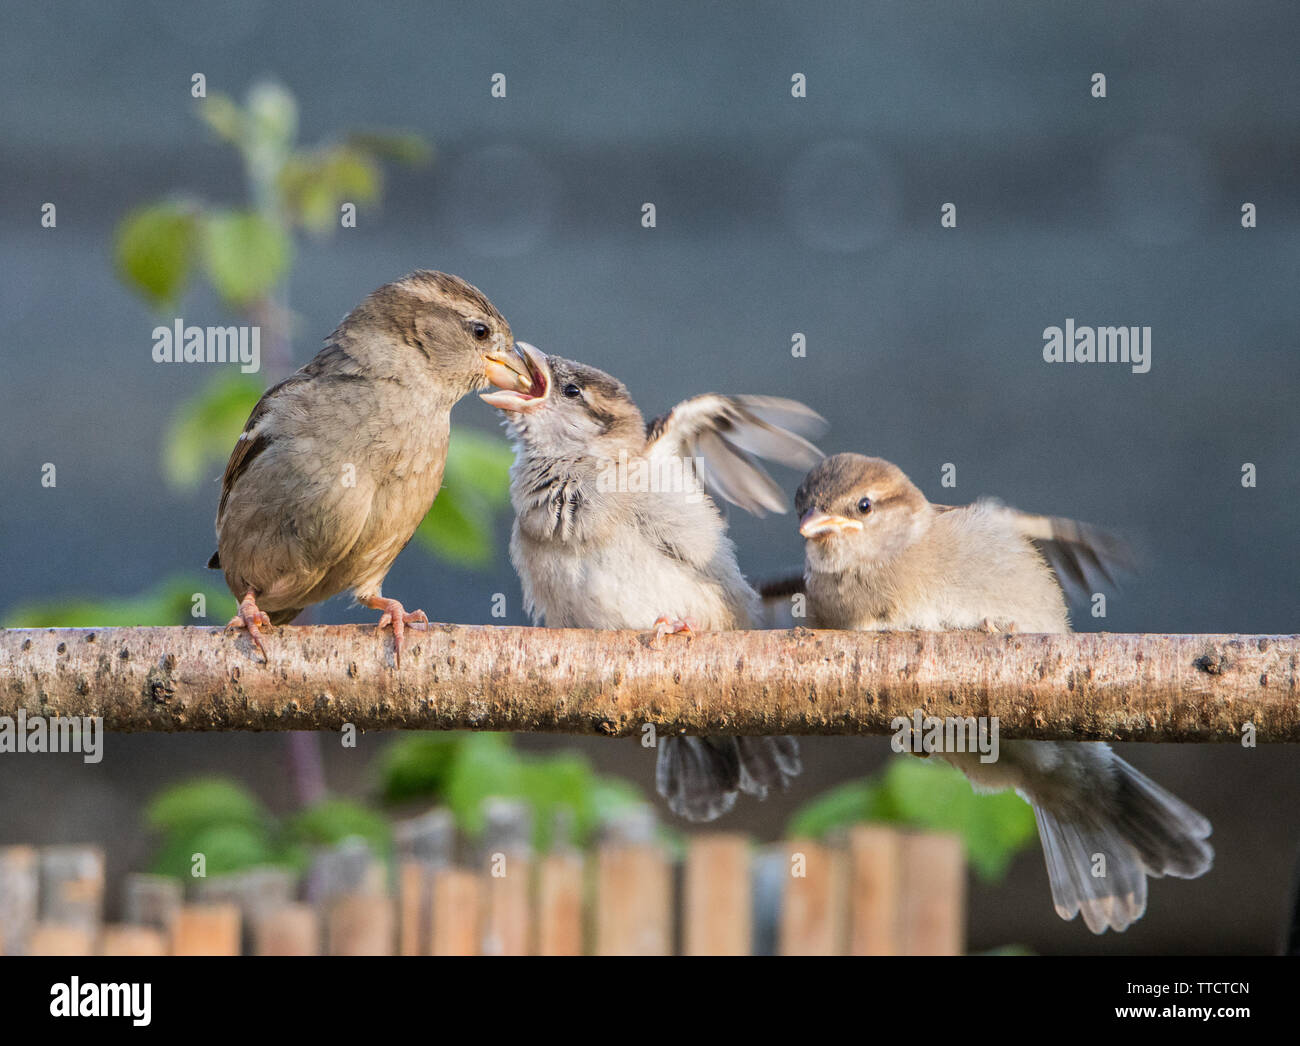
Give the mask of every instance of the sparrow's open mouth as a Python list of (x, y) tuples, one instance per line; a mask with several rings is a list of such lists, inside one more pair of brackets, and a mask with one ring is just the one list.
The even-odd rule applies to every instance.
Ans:
[(846, 532), (863, 530), (861, 521), (819, 511), (814, 509), (807, 512), (800, 520), (799, 531), (806, 538), (822, 538)]
[(525, 413), (536, 409), (549, 395), (551, 384), (550, 369), (544, 354), (528, 343), (517, 342), (512, 353), (486, 357), (485, 373), (489, 381), (498, 391), (481, 394), (480, 398), (490, 405), (503, 410)]

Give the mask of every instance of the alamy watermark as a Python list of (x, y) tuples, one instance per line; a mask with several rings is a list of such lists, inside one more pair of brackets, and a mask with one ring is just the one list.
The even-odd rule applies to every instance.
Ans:
[(956, 753), (979, 753), (981, 763), (994, 763), (999, 759), (999, 717), (946, 717), (924, 716), (918, 708), (911, 717), (899, 716), (891, 719), (891, 747), (897, 753), (910, 752), (915, 754)]
[(704, 459), (697, 457), (663, 456), (630, 458), (626, 449), (621, 449), (617, 458), (605, 457), (599, 459), (596, 489), (603, 493), (678, 493), (686, 495), (685, 500), (689, 503), (699, 502), (704, 496), (704, 486), (700, 477)]
[(97, 764), (102, 760), (103, 717), (28, 716), (25, 709), (20, 708), (15, 716), (0, 716), (0, 754), (51, 753), (81, 753), (86, 764)]
[(1131, 364), (1133, 373), (1147, 373), (1151, 366), (1151, 326), (1109, 327), (1076, 326), (1073, 318), (1067, 318), (1064, 327), (1050, 326), (1043, 330), (1043, 360), (1050, 363), (1064, 362), (1068, 363), (1115, 362)]
[(152, 359), (160, 363), (236, 363), (243, 373), (257, 373), (260, 368), (260, 326), (186, 326), (182, 318), (176, 318), (172, 326), (159, 326), (154, 328), (151, 335), (153, 339)]

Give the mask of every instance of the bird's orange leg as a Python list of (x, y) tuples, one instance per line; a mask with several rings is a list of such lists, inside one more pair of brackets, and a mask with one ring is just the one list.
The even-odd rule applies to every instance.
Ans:
[(662, 649), (664, 637), (677, 634), (684, 635), (689, 643), (694, 637), (696, 629), (694, 624), (689, 619), (679, 620), (672, 620), (668, 615), (661, 615), (654, 623), (654, 636), (650, 642), (651, 649)]
[(271, 627), (269, 616), (258, 608), (255, 602), (254, 590), (250, 589), (240, 602), (237, 615), (227, 624), (226, 629), (243, 628), (247, 630), (251, 643), (262, 655), (265, 662), (269, 663), (269, 657), (262, 642), (259, 626)]
[(400, 658), (405, 624), (428, 624), (428, 617), (422, 609), (407, 613), (399, 601), (378, 596), (369, 597), (359, 597), (359, 602), (370, 608), (384, 611), (377, 626), (380, 631), (386, 626), (391, 625), (394, 636), (395, 665), (400, 668)]

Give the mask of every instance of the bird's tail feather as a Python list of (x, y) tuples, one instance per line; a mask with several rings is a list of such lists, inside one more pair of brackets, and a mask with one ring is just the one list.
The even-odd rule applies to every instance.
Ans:
[(1104, 810), (1070, 811), (1069, 815), (1033, 804), (1056, 912), (1067, 921), (1081, 913), (1088, 928), (1099, 935), (1109, 928), (1121, 932), (1144, 914), (1147, 900), (1147, 876), (1194, 878), (1210, 869), (1214, 851), (1206, 840), (1212, 831), (1208, 820), (1116, 755), (1113, 762), (1116, 786), (1111, 803)]
[(799, 774), (802, 768), (796, 739), (791, 737), (708, 737), (676, 736), (659, 740), (656, 771), (656, 788), (676, 815), (695, 822), (712, 821), (730, 810), (741, 791), (763, 800), (772, 787), (786, 788), (791, 778)]

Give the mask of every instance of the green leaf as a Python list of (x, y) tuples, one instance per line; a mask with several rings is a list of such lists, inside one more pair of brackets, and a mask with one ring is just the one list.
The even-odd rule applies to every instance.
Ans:
[(280, 188), (288, 207), (298, 223), (318, 235), (331, 231), (339, 225), (340, 207), (343, 202), (364, 203), (371, 202), (379, 196), (382, 185), (382, 173), (376, 161), (368, 154), (347, 145), (338, 145), (296, 153), (287, 161), (280, 175)]
[(227, 373), (216, 375), (197, 395), (180, 405), (173, 416), (163, 440), (163, 471), (169, 483), (177, 489), (192, 489), (210, 477), (210, 470), (226, 461), (253, 408), (262, 394), (261, 383), (251, 375)]
[(205, 872), (210, 877), (277, 862), (277, 854), (269, 833), (264, 828), (231, 822), (208, 825), (193, 831), (170, 836), (159, 850), (151, 868), (156, 873), (186, 879), (191, 875), (193, 855), (202, 854), (205, 859)]
[(836, 828), (863, 822), (888, 820), (888, 812), (881, 786), (871, 778), (843, 784), (824, 793), (798, 809), (787, 825), (786, 835), (792, 838), (820, 838)]
[(288, 827), (289, 837), (293, 841), (311, 845), (333, 845), (351, 837), (360, 837), (366, 840), (377, 857), (385, 858), (391, 850), (391, 826), (384, 816), (364, 805), (348, 799), (330, 798), (321, 801), (303, 811), (291, 820)]
[(175, 203), (162, 203), (134, 209), (118, 224), (114, 237), (114, 258), (119, 278), (153, 305), (161, 307), (174, 305), (182, 295), (189, 279), (199, 247), (199, 221), (194, 209)]
[(493, 534), (495, 511), (509, 504), (509, 468), (513, 458), (511, 450), (502, 440), (471, 431), (454, 431), (451, 439), (442, 487), (435, 502), (416, 532), (417, 539), (437, 556), (449, 561), (481, 566), (491, 561), (494, 548)]
[(533, 807), (534, 844), (542, 853), (550, 849), (557, 811), (567, 809), (573, 813), (575, 834), (584, 839), (593, 828), (593, 794), (595, 776), (588, 761), (577, 753), (561, 753), (550, 757), (529, 759), (521, 765), (519, 776), (520, 798), (527, 800)]
[(239, 145), (245, 138), (245, 113), (229, 96), (219, 93), (214, 93), (199, 101), (199, 115), (220, 138), (229, 143)]
[(480, 835), (484, 825), (482, 805), (484, 799), (491, 796), (518, 796), (520, 792), (520, 759), (512, 748), (510, 735), (497, 733), (474, 733), (465, 737), (457, 748), (447, 782), (445, 799), (462, 831), (473, 836)]
[(1002, 877), (1014, 855), (1036, 837), (1036, 823), (1030, 805), (1014, 793), (976, 794), (960, 771), (946, 766), (933, 765), (931, 760), (903, 759), (893, 762), (886, 774), (885, 784), (902, 822), (933, 830), (954, 832), (962, 835), (971, 865), (982, 878), (993, 881)]
[(456, 746), (439, 798), (451, 809), (462, 832), (475, 837), (483, 831), (483, 802), (490, 797), (521, 799), (530, 804), (533, 814), (534, 844), (541, 852), (551, 848), (557, 811), (565, 808), (573, 813), (574, 841), (580, 844), (589, 839), (605, 817), (619, 809), (643, 801), (640, 791), (625, 780), (597, 776), (586, 758), (579, 753), (563, 752), (548, 756), (526, 756), (512, 749), (509, 735), (493, 733), (466, 734)]
[(388, 745), (381, 754), (378, 764), (378, 774), (381, 794), (386, 801), (399, 802), (415, 798), (440, 799), (445, 793), (458, 748), (466, 734), (458, 732), (411, 733)]
[(1035, 838), (1036, 826), (1031, 807), (1013, 793), (976, 794), (960, 771), (935, 761), (906, 758), (892, 761), (880, 777), (851, 782), (829, 791), (798, 810), (787, 827), (787, 835), (819, 837), (832, 830), (861, 822), (891, 823), (926, 830), (954, 832), (962, 837), (970, 864), (983, 879), (996, 880), (1004, 874), (1012, 858)]
[(191, 833), (198, 829), (216, 824), (238, 824), (248, 826), (264, 826), (270, 822), (269, 814), (259, 801), (239, 783), (225, 778), (197, 778), (172, 786), (156, 794), (145, 809), (144, 817), (149, 828), (166, 833)]
[(185, 575), (167, 579), (136, 596), (100, 599), (79, 597), (38, 601), (15, 606), (4, 617), (3, 628), (67, 627), (118, 627), (214, 623), (210, 617), (196, 620), (192, 615), (194, 594), (203, 594), (209, 607), (229, 595), (216, 575), (205, 578), (195, 575)]
[(441, 559), (481, 567), (490, 561), (493, 548), (491, 517), (476, 501), (472, 493), (449, 485), (445, 482), (430, 510), (417, 529), (416, 539)]
[(214, 287), (224, 300), (235, 307), (244, 307), (266, 296), (288, 270), (292, 256), (292, 241), (285, 230), (252, 211), (220, 211), (211, 214), (205, 219), (203, 241), (205, 269)]
[(346, 142), (354, 148), (379, 158), (403, 164), (416, 166), (426, 164), (433, 156), (432, 146), (419, 134), (412, 132), (367, 131), (350, 134)]
[(444, 476), (457, 485), (471, 489), (493, 507), (502, 507), (509, 504), (509, 472), (514, 460), (513, 450), (504, 440), (472, 430), (459, 430), (454, 433), (450, 442)]

